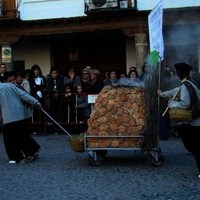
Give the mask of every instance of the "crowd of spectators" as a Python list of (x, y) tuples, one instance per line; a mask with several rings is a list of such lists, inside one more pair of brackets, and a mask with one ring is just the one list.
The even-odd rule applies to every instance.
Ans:
[[(80, 72), (76, 72), (73, 67), (68, 67), (66, 74), (61, 74), (58, 68), (54, 67), (51, 68), (49, 73), (47, 76), (43, 75), (41, 67), (39, 65), (35, 64), (29, 69), (22, 71), (13, 72), (15, 71), (7, 71), (6, 65), (3, 62), (0, 66), (0, 82), (13, 82), (16, 86), (20, 86), (24, 90), (25, 90), (33, 96), (38, 99), (43, 106), (53, 118), (60, 122), (65, 123), (86, 123), (90, 115), (92, 105), (88, 103), (88, 94), (97, 94), (101, 91), (104, 86), (109, 85), (117, 86), (120, 82), (120, 80), (127, 79), (134, 82), (138, 81), (142, 81), (141, 77), (138, 75), (136, 67), (130, 67), (128, 74), (124, 73), (120, 73), (114, 69), (106, 72), (107, 73), (103, 74), (97, 69), (88, 66)], [(47, 124), (51, 125), (53, 124), (51, 120), (47, 118)]]

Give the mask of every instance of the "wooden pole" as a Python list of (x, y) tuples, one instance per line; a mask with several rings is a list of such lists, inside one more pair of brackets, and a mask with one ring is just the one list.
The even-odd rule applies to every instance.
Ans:
[[(172, 100), (174, 100), (180, 90), (181, 86), (180, 85), (179, 87), (172, 98)], [(162, 116), (164, 117), (167, 112), (169, 108), (169, 104), (163, 113)], [(186, 78), (185, 77), (181, 83), (181, 85), (184, 83), (185, 80), (186, 82)]]

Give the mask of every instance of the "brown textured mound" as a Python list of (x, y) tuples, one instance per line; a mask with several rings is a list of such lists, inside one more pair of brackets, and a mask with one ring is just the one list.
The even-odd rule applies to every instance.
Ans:
[(146, 118), (145, 97), (145, 93), (144, 89), (140, 88), (132, 87), (117, 87), (105, 86), (99, 94), (94, 105), (92, 112), (88, 121), (88, 125), (87, 136), (98, 136), (96, 137), (87, 138), (87, 146), (94, 148), (109, 148), (107, 147), (115, 148), (122, 147), (120, 148), (133, 147), (139, 147), (141, 143), (141, 138), (134, 137), (142, 134), (144, 130), (145, 126)]

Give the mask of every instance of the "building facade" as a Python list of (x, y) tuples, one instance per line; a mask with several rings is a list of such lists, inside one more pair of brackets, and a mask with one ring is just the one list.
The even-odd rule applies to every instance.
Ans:
[[(147, 57), (149, 53), (149, 43), (148, 16), (150, 12), (157, 4), (160, 0), (53, 0), (0, 0), (0, 25), (1, 61), (7, 63), (9, 69), (13, 69), (20, 70), (25, 68), (29, 68), (34, 64), (40, 65), (44, 74), (48, 74), (51, 67), (58, 67), (61, 73), (65, 74), (69, 67), (74, 67), (79, 72), (88, 65), (100, 69), (103, 73), (111, 69), (122, 71), (128, 71), (129, 66), (136, 66), (140, 72), (143, 64), (147, 61)], [(187, 62), (191, 64), (195, 67), (195, 71), (200, 71), (200, 0), (163, 0), (164, 9), (163, 14), (164, 57), (163, 65), (173, 66), (174, 62)]]

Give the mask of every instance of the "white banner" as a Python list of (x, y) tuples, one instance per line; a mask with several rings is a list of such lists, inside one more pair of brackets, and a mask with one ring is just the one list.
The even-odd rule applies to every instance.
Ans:
[(150, 50), (151, 52), (156, 51), (158, 52), (161, 59), (162, 61), (164, 57), (164, 46), (162, 30), (163, 24), (163, 0), (161, 0), (158, 4), (150, 13), (148, 17), (149, 32), (150, 46)]

